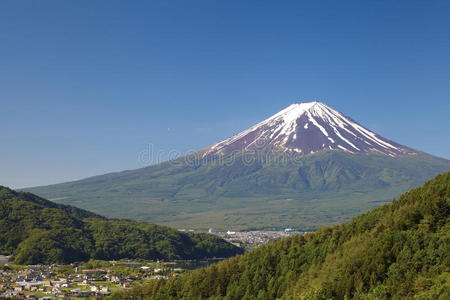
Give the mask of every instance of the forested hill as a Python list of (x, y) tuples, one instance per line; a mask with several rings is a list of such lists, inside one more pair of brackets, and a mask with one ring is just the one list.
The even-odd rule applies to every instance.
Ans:
[(29, 202), (43, 206), (43, 207), (59, 209), (64, 211), (76, 217), (81, 218), (96, 218), (103, 219), (104, 217), (89, 211), (75, 207), (70, 205), (58, 204), (28, 192), (15, 191), (5, 187), (0, 186), (0, 201), (16, 201)]
[(170, 228), (147, 223), (121, 220), (110, 220), (90, 212), (73, 207), (54, 203), (29, 193), (17, 192), (0, 186), (0, 254), (13, 255), (14, 261), (19, 264), (58, 263), (65, 263), (87, 260), (91, 258), (109, 260), (127, 258), (132, 259), (193, 259), (219, 257), (229, 257), (243, 252), (243, 250), (213, 235), (184, 233)]
[(421, 187), (405, 193), (395, 201), (354, 218), (351, 222), (331, 227), (325, 227), (314, 233), (286, 238), (261, 247), (250, 253), (232, 258), (215, 265), (175, 278), (163, 281), (155, 281), (127, 293), (114, 294), (113, 298), (154, 299), (225, 299), (229, 300), (280, 299), (450, 299), (450, 172), (438, 176)]

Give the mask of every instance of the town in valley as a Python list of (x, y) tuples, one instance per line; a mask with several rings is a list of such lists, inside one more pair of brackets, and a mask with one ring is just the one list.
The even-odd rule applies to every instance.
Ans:
[[(10, 257), (0, 255), (0, 299), (31, 299), (48, 300), (60, 298), (69, 299), (106, 297), (119, 290), (130, 290), (135, 284), (141, 284), (153, 279), (166, 279), (183, 273), (187, 271), (221, 261), (221, 258), (205, 260), (187, 261), (146, 261), (142, 260), (136, 261), (106, 261), (94, 260), (83, 263), (75, 263), (67, 265), (30, 265), (26, 266), (16, 265), (10, 262)], [(222, 231), (211, 228), (207, 232), (217, 235), (234, 244), (247, 249), (248, 251), (274, 240), (296, 234), (302, 234), (307, 233), (288, 228), (281, 230), (262, 230), (237, 232), (233, 231)], [(179, 231), (194, 231), (182, 229)]]

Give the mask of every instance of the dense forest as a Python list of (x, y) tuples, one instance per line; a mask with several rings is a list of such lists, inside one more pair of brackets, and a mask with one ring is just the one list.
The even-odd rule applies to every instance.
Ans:
[(170, 228), (147, 223), (122, 220), (110, 220), (90, 212), (70, 206), (57, 204), (29, 193), (17, 192), (4, 187), (0, 187), (0, 254), (13, 255), (14, 262), (19, 264), (56, 263), (66, 263), (91, 259), (103, 259), (107, 260), (127, 258), (132, 259), (197, 259), (217, 257), (229, 257), (243, 252), (241, 249), (215, 236), (207, 234), (185, 233)]
[(258, 248), (254, 251), (184, 275), (167, 280), (155, 280), (132, 291), (116, 293), (112, 298), (153, 299), (158, 300), (181, 299), (199, 300), (206, 299), (246, 300), (295, 299), (450, 299), (450, 172), (439, 176), (420, 187), (405, 193), (391, 204), (385, 205), (354, 218), (351, 222), (321, 229), (314, 233), (286, 238)]

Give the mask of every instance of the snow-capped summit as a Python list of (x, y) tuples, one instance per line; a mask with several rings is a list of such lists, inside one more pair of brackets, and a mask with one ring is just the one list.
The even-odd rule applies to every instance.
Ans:
[(337, 150), (352, 153), (380, 153), (392, 156), (417, 154), (417, 151), (389, 140), (365, 128), (346, 116), (321, 102), (294, 103), (267, 119), (240, 133), (214, 145), (207, 150), (206, 154), (226, 154), (238, 151), (256, 151), (270, 149), (285, 151), (293, 151), (299, 154), (309, 154), (324, 150)]

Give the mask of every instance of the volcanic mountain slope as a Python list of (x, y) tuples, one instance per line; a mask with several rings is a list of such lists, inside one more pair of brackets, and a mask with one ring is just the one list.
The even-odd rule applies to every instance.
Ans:
[(262, 299), (305, 300), (350, 299), (360, 300), (403, 299), (419, 299), (448, 300), (450, 292), (450, 172), (438, 176), (421, 187), (405, 193), (395, 201), (354, 218), (351, 222), (323, 228), (313, 233), (288, 237), (258, 248), (244, 255), (238, 256), (208, 267), (167, 280), (152, 281), (131, 291), (116, 293), (112, 299), (146, 299), (161, 300), (165, 299), (244, 300)]
[(419, 185), (439, 173), (450, 170), (450, 161), (432, 156), (391, 141), (365, 128), (349, 118), (322, 103), (312, 102), (294, 104), (262, 122), (232, 137), (199, 152), (160, 164), (134, 170), (107, 174), (67, 183), (26, 189), (42, 196), (110, 216), (144, 220), (172, 226), (204, 229), (214, 227), (235, 229), (295, 227), (306, 230), (314, 229), (322, 225), (345, 221), (356, 214), (391, 200), (402, 192)]

